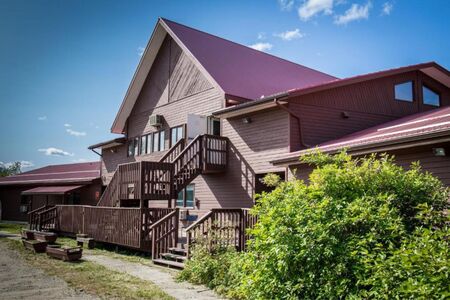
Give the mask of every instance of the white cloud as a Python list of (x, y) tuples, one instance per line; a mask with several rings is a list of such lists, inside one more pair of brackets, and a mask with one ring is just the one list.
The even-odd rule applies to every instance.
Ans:
[(260, 42), (262, 43), (258, 43), (248, 46), (256, 50), (265, 52), (271, 50), (273, 46), (272, 44), (268, 43), (264, 43)]
[(294, 2), (294, 0), (278, 0), (278, 2), (279, 6), (282, 11), (289, 11), (293, 8)]
[(354, 4), (342, 15), (336, 16), (335, 19), (335, 24), (342, 25), (346, 24), (350, 22), (362, 19), (368, 19), (369, 15), (369, 11), (371, 7), (371, 2), (368, 2), (368, 3), (364, 5)]
[(43, 152), (48, 156), (74, 156), (74, 154), (72, 153), (70, 153), (61, 149), (56, 148), (52, 147), (48, 147), (50, 148), (46, 148), (38, 149), (39, 152)]
[(275, 36), (280, 38), (285, 41), (291, 41), (291, 40), (300, 38), (304, 37), (304, 34), (297, 28), (293, 30), (288, 31), (290, 30), (281, 33), (275, 34)]
[[(21, 168), (21, 169), (33, 167), (34, 165), (34, 163), (30, 161), (28, 161), (22, 160), (21, 162), (20, 160)], [(16, 162), (9, 162), (5, 163), (0, 161), (0, 165), (1, 167), (5, 167), (7, 168), (13, 165)]]
[(259, 40), (263, 40), (266, 39), (266, 33), (265, 32), (262, 32), (258, 33), (257, 39)]
[(69, 128), (65, 130), (67, 131), (65, 132), (67, 132), (71, 135), (79, 137), (80, 136), (86, 136), (86, 132), (81, 132), (73, 130)]
[(335, 1), (331, 0), (307, 0), (299, 7), (298, 12), (299, 16), (301, 20), (306, 21), (317, 14), (322, 13), (327, 15), (332, 14), (333, 2)]
[(145, 48), (143, 47), (138, 47), (137, 49), (139, 57), (140, 56), (142, 56), (145, 50)]
[(382, 10), (381, 15), (390, 15), (391, 11), (392, 13), (393, 7), (393, 3), (389, 2), (384, 2), (382, 6)]
[(38, 117), (39, 122), (40, 121), (44, 121), (47, 120), (47, 116), (42, 116)]
[(87, 159), (83, 158), (81, 158), (73, 160), (73, 162), (78, 163), (87, 162)]
[(65, 122), (64, 127), (71, 127), (73, 125), (66, 123)]

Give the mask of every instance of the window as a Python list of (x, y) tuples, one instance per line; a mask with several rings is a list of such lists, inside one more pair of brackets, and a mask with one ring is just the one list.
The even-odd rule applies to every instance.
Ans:
[(178, 196), (176, 202), (176, 206), (179, 207), (186, 207), (193, 208), (194, 206), (194, 196), (195, 186), (194, 184), (190, 184), (184, 189), (178, 193)]
[(140, 145), (141, 146), (140, 149), (140, 153), (141, 155), (146, 154), (147, 154), (147, 137), (149, 136), (145, 135), (143, 136), (141, 136)]
[(171, 147), (177, 143), (177, 142), (183, 138), (184, 138), (183, 129), (184, 126), (179, 126), (177, 127), (171, 128), (171, 138), (170, 145)]
[(159, 134), (160, 141), (159, 142), (159, 151), (164, 151), (165, 149), (165, 131), (161, 131)]
[(134, 154), (135, 156), (139, 155), (139, 137), (135, 137), (133, 142), (134, 144)]
[(128, 142), (128, 149), (127, 154), (129, 157), (138, 155), (139, 153), (139, 137), (135, 137), (137, 138), (130, 139)]
[(398, 100), (402, 101), (413, 102), (414, 98), (413, 83), (412, 81), (402, 83), (398, 84), (395, 85), (395, 99)]
[(208, 128), (207, 130), (208, 134), (220, 136), (220, 119), (215, 118), (211, 117), (208, 117)]
[(423, 97), (423, 103), (427, 105), (438, 106), (440, 106), (440, 95), (429, 88), (425, 86), (422, 87)]

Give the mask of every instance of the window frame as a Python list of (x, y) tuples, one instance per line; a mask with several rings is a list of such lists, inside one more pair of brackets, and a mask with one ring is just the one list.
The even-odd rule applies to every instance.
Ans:
[[(416, 101), (416, 97), (415, 88), (416, 84), (414, 80), (406, 80), (400, 82), (394, 83), (393, 87), (394, 95), (394, 100), (399, 101), (410, 103), (412, 103)], [(396, 91), (396, 86), (405, 84), (407, 83), (411, 83), (411, 93), (412, 99), (410, 100), (405, 99), (397, 98)]]
[[(175, 207), (181, 208), (194, 209), (195, 209), (195, 184), (188, 184), (183, 190), (178, 193), (177, 198), (175, 201)], [(188, 187), (192, 187), (192, 206), (187, 206), (187, 191)], [(178, 196), (180, 195), (181, 192), (183, 197), (182, 201), (182, 205), (180, 207), (178, 204), (178, 200), (179, 200)]]
[[(184, 139), (185, 139), (185, 134), (186, 130), (185, 128), (185, 124), (184, 124), (182, 125), (181, 125), (173, 127), (170, 128), (170, 148), (178, 142), (179, 140)], [(176, 136), (176, 140), (175, 143), (172, 139), (174, 130), (177, 130)], [(178, 129), (181, 129), (181, 137), (178, 136)]]
[(220, 118), (212, 117), (213, 116), (208, 116), (207, 119), (207, 133), (211, 135), (215, 135), (214, 132), (214, 123), (217, 122), (219, 126), (219, 134), (215, 136), (221, 136), (222, 131), (221, 126), (221, 122)]
[[(430, 86), (426, 84), (422, 84), (422, 101), (423, 105), (425, 105), (433, 107), (441, 107), (441, 94), (434, 89), (430, 87)], [(431, 92), (437, 95), (438, 99), (438, 104), (436, 105), (428, 103), (425, 103), (425, 96), (424, 89), (428, 89)]]

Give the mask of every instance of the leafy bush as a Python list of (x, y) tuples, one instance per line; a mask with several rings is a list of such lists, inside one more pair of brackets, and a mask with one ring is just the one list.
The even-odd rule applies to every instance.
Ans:
[(262, 193), (252, 212), (258, 216), (258, 222), (251, 232), (253, 236), (246, 253), (237, 253), (232, 250), (221, 249), (210, 252), (204, 247), (195, 247), (193, 257), (181, 274), (182, 278), (214, 288), (233, 298), (260, 299), (396, 299), (442, 299), (450, 297), (449, 285), (450, 279), (450, 240), (448, 223), (449, 219), (443, 212), (448, 206), (448, 192), (439, 180), (421, 170), (419, 164), (412, 164), (409, 172), (394, 164), (393, 158), (385, 155), (378, 159), (374, 156), (355, 160), (343, 152), (334, 156), (316, 153), (304, 157), (302, 161), (315, 165), (316, 169), (311, 173), (308, 184), (298, 180), (280, 183), (272, 193)]
[(213, 249), (210, 248), (211, 243), (206, 240), (201, 240), (192, 247), (192, 257), (186, 262), (185, 267), (178, 275), (178, 279), (188, 281), (195, 284), (203, 284), (221, 294), (228, 295), (231, 297), (236, 297), (234, 293), (233, 288), (239, 284), (238, 273), (233, 271), (238, 264), (236, 263), (239, 259), (239, 254), (234, 248), (228, 247), (222, 247), (218, 246)]
[(363, 298), (444, 297), (448, 291), (449, 267), (448, 228), (443, 224), (447, 217), (442, 213), (448, 204), (448, 193), (439, 180), (427, 173), (423, 173), (417, 164), (413, 164), (408, 172), (395, 165), (391, 157), (383, 156), (378, 160), (374, 156), (354, 161), (345, 152), (334, 156), (317, 153), (304, 157), (304, 162), (315, 164), (317, 168), (311, 173), (309, 185), (301, 181), (293, 181), (280, 184), (273, 192), (261, 196), (254, 210), (259, 217), (248, 252), (243, 254), (240, 262), (242, 275), (239, 290), (245, 297), (253, 299), (314, 299)]

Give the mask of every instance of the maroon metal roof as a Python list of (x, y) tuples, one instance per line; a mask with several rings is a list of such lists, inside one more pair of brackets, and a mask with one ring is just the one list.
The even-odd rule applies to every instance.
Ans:
[(180, 40), (223, 90), (226, 94), (254, 100), (264, 95), (268, 96), (278, 92), (306, 87), (335, 80), (338, 78), (309, 68), (239, 44), (221, 38), (166, 19), (161, 19)]
[[(418, 140), (422, 137), (427, 137), (432, 135), (443, 134), (450, 135), (450, 107), (443, 107), (424, 112), (415, 114), (382, 124), (345, 136), (341, 138), (329, 141), (318, 145), (317, 148), (325, 152), (332, 152), (344, 148), (351, 150), (357, 148), (368, 148), (375, 147), (381, 144), (385, 145), (394, 144), (410, 139)], [(312, 149), (308, 149), (290, 153), (273, 161), (275, 164), (284, 162), (297, 158)]]
[(89, 182), (100, 177), (101, 162), (88, 162), (86, 163), (67, 164), (59, 165), (52, 165), (26, 172), (17, 175), (0, 178), (0, 185), (19, 184), (42, 183), (50, 183)]
[(79, 185), (73, 186), (74, 185), (71, 185), (67, 186), (46, 186), (38, 187), (27, 190), (21, 192), (22, 195), (37, 195), (48, 194), (59, 195), (63, 195), (68, 192), (75, 190), (81, 187), (83, 187), (83, 185)]

